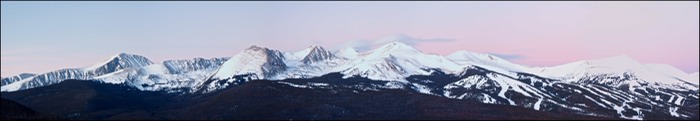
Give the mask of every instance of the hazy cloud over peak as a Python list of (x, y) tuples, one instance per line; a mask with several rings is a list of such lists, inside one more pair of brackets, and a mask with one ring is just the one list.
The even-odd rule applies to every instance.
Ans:
[(350, 47), (352, 47), (359, 51), (364, 51), (371, 50), (372, 48), (380, 46), (389, 43), (397, 41), (402, 42), (408, 45), (413, 46), (419, 45), (424, 43), (439, 42), (446, 42), (455, 41), (455, 39), (432, 38), (426, 39), (413, 37), (402, 34), (397, 34), (374, 40), (361, 40), (349, 41), (341, 44), (336, 47), (336, 49), (340, 49)]
[(525, 58), (525, 56), (516, 54), (508, 54), (492, 53), (487, 53), (498, 57), (499, 57), (506, 60), (516, 60)]

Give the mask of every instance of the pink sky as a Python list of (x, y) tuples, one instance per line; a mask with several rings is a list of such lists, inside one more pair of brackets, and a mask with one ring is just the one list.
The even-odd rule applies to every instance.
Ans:
[(687, 72), (697, 72), (699, 67), (699, 12), (698, 2), (626, 1), (610, 2), (579, 1), (567, 2), (560, 1), (486, 2), (463, 2), (459, 1), (441, 2), (370, 2), (366, 1), (344, 2), (162, 2), (2, 2), (2, 76), (15, 75), (23, 72), (40, 73), (66, 68), (75, 68), (88, 66), (120, 52), (134, 53), (145, 56), (156, 62), (171, 59), (187, 59), (197, 57), (229, 57), (252, 45), (258, 45), (286, 51), (297, 51), (316, 43), (334, 49), (352, 41), (375, 40), (394, 35), (406, 35), (414, 38), (429, 39), (447, 39), (452, 41), (429, 41), (418, 43), (415, 47), (425, 52), (447, 55), (458, 50), (520, 56), (510, 61), (520, 64), (534, 66), (552, 66), (585, 59), (595, 59), (621, 55), (627, 55), (643, 63), (661, 63), (670, 64)]

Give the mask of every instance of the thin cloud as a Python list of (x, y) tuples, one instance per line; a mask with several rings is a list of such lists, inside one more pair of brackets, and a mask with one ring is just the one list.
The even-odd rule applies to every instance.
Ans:
[(415, 46), (426, 43), (445, 42), (457, 41), (454, 39), (432, 38), (428, 39), (411, 37), (403, 34), (398, 34), (396, 35), (390, 36), (375, 40), (361, 40), (349, 41), (336, 46), (337, 49), (348, 48), (346, 47), (351, 47), (359, 51), (366, 51), (379, 46), (396, 41), (399, 41), (411, 46)]
[(526, 58), (525, 56), (516, 54), (507, 54), (491, 53), (487, 53), (501, 58), (502, 58), (506, 60), (516, 60)]
[(366, 51), (372, 49), (373, 43), (372, 45), (372, 41), (366, 40), (357, 40), (353, 41), (350, 41), (337, 45), (335, 48), (339, 50), (340, 49), (351, 47), (358, 51)]
[(428, 39), (411, 37), (403, 34), (398, 34), (396, 35), (390, 36), (376, 41), (375, 40), (374, 45), (381, 45), (392, 42), (397, 41), (399, 41), (407, 44), (413, 46), (425, 43), (440, 42), (446, 42), (455, 41), (455, 39), (451, 39), (435, 38)]

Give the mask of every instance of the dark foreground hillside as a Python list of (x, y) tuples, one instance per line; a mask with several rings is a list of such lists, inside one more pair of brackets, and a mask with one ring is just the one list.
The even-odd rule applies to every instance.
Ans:
[(0, 116), (0, 120), (52, 120), (61, 119), (61, 118), (54, 116), (39, 113), (27, 107), (13, 101), (5, 99), (1, 99), (0, 105), (1, 104), (0, 110), (1, 110)]
[[(564, 114), (543, 112), (525, 108), (511, 106), (486, 104), (462, 100), (452, 99), (400, 90), (360, 91), (349, 89), (318, 89), (296, 88), (288, 85), (273, 81), (258, 80), (245, 83), (212, 93), (204, 94), (170, 94), (163, 92), (145, 92), (125, 86), (119, 85), (103, 84), (92, 81), (68, 80), (55, 85), (14, 92), (3, 92), (2, 97), (12, 100), (35, 110), (40, 113), (53, 114), (71, 119), (284, 119), (426, 119), (587, 119), (606, 119), (604, 118), (571, 114)], [(3, 114), (5, 114), (5, 103), (3, 99)]]

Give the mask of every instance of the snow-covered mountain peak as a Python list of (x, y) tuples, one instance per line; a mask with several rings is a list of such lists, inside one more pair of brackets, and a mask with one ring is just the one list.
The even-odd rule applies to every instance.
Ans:
[[(276, 59), (279, 58), (284, 58), (284, 54), (278, 50), (275, 50), (264, 47), (256, 46), (254, 45), (242, 51), (241, 53), (254, 54)], [(240, 55), (240, 53), (236, 55), (236, 56)]]
[(3, 84), (2, 91), (14, 91), (38, 87), (50, 85), (62, 82), (63, 80), (70, 79), (90, 79), (94, 77), (105, 75), (116, 72), (121, 71), (125, 69), (135, 68), (139, 68), (154, 64), (154, 63), (145, 57), (138, 55), (122, 53), (119, 53), (111, 57), (100, 62), (87, 67), (81, 68), (71, 68), (61, 69), (45, 73), (39, 74), (20, 80), (14, 82), (10, 84), (4, 85)]
[[(415, 48), (401, 41), (395, 41), (388, 43), (382, 46), (385, 48), (392, 47), (390, 48), (397, 49), (407, 49), (416, 50)], [(380, 48), (382, 48), (381, 46)]]
[(86, 68), (83, 68), (84, 70), (89, 71), (100, 70), (100, 68), (108, 70), (113, 70), (109, 72), (111, 72), (115, 71), (119, 69), (135, 67), (141, 67), (153, 64), (153, 62), (143, 56), (132, 54), (123, 53), (119, 53), (115, 55), (98, 63), (92, 65)]
[(279, 50), (271, 49), (266, 47), (256, 46), (258, 45), (253, 45), (249, 47), (243, 50), (243, 51), (254, 52), (280, 52)]
[(310, 46), (306, 49), (310, 49), (312, 51), (324, 50), (326, 49), (319, 45), (312, 45)]
[(214, 74), (213, 73), (212, 79), (229, 79), (234, 76), (238, 75), (247, 74), (254, 74), (260, 77), (268, 77), (273, 76), (277, 73), (286, 70), (286, 66), (283, 60), (285, 58), (284, 54), (277, 50), (272, 50), (267, 48), (255, 46), (252, 46), (246, 49), (232, 57), (222, 65), (220, 69)]
[(520, 65), (512, 63), (506, 60), (494, 55), (489, 54), (479, 53), (472, 52), (460, 50), (451, 54), (447, 56), (447, 58), (459, 64), (464, 65), (475, 65), (503, 73), (507, 73), (510, 71), (532, 73), (527, 67)]
[(249, 47), (244, 50), (245, 51), (264, 51), (269, 50), (269, 49), (265, 47), (261, 47), (256, 45), (253, 45)]
[(325, 60), (333, 58), (334, 56), (331, 52), (318, 45), (313, 45), (315, 46), (311, 46), (311, 48), (310, 52), (306, 55), (302, 61), (302, 62), (307, 64)]
[(311, 49), (316, 48), (324, 48), (322, 46), (315, 44), (308, 47), (309, 48), (313, 48)]
[(422, 54), (420, 51), (411, 46), (399, 41), (393, 41), (393, 42), (383, 45), (376, 49), (375, 49), (362, 54), (368, 57), (388, 57), (391, 55), (405, 55), (418, 54), (418, 53)]
[(311, 52), (312, 48), (313, 47), (308, 47), (310, 48), (306, 48), (302, 50), (294, 52), (285, 52), (285, 56), (287, 60), (300, 60), (302, 59)]
[[(440, 69), (448, 73), (456, 72), (462, 70), (463, 66), (457, 64), (443, 56), (434, 54), (426, 54), (400, 41), (396, 41), (383, 45), (378, 48), (360, 54), (349, 63), (350, 67), (342, 70), (341, 74), (345, 74), (346, 77), (356, 75), (373, 79), (378, 80), (401, 81), (405, 81), (404, 78), (413, 75), (427, 75), (432, 72), (427, 69)], [(346, 49), (345, 51), (354, 51), (352, 50)]]
[(134, 54), (130, 54), (122, 52), (119, 53), (113, 56), (116, 57), (127, 57), (136, 55)]
[[(617, 56), (593, 60), (579, 61), (562, 65), (552, 67), (536, 68), (538, 74), (545, 77), (559, 79), (576, 82), (595, 83), (607, 84), (612, 86), (627, 85), (633, 85), (633, 86), (645, 83), (652, 83), (670, 85), (679, 85), (691, 89), (697, 89), (697, 87), (686, 85), (686, 82), (693, 83), (695, 79), (691, 78), (689, 75), (678, 69), (669, 65), (659, 64), (642, 64), (628, 56), (622, 55), (621, 56)], [(610, 80), (605, 78), (627, 78), (629, 79), (617, 80)]]
[(107, 59), (108, 60), (123, 59), (130, 59), (141, 58), (145, 58), (145, 57), (140, 55), (132, 54), (121, 52), (119, 53), (114, 55)]
[(621, 73), (631, 71), (630, 69), (641, 68), (642, 64), (637, 61), (626, 55), (620, 55), (616, 56), (598, 59), (592, 60), (586, 60), (574, 62), (552, 67), (547, 67), (541, 68), (540, 72), (545, 72), (546, 75), (553, 74), (561, 76), (560, 74), (568, 73), (573, 72), (582, 72), (605, 73), (612, 73), (610, 72)]
[(641, 68), (642, 65), (638, 62), (625, 55), (619, 55), (621, 56), (616, 56), (599, 59), (591, 60), (586, 60), (574, 62), (556, 66), (550, 67), (546, 67), (536, 68), (540, 74), (550, 77), (559, 77), (579, 75), (580, 76), (595, 74), (612, 73), (623, 73), (631, 71), (636, 68)]

